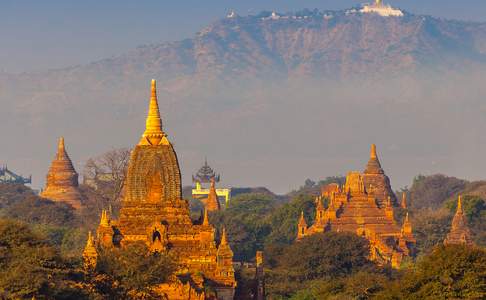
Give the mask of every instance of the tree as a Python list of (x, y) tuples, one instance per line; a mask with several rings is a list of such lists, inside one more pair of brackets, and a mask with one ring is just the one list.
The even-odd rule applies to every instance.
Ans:
[(56, 248), (50, 245), (46, 239), (33, 232), (26, 224), (15, 221), (4, 220), (0, 219), (0, 298), (18, 299), (35, 296), (44, 296), (52, 298), (53, 295), (63, 293), (70, 289), (66, 285), (70, 268), (63, 262)]
[(114, 248), (102, 250), (97, 263), (96, 272), (97, 275), (92, 282), (97, 282), (98, 287), (102, 286), (99, 282), (113, 282), (106, 290), (112, 295), (117, 294), (123, 298), (129, 297), (150, 299), (152, 297), (156, 298), (153, 288), (159, 284), (167, 282), (169, 278), (175, 271), (177, 266), (172, 258), (163, 253), (151, 253), (144, 243), (133, 243), (120, 248)]
[(398, 280), (385, 291), (383, 293), (382, 298), (407, 299), (486, 299), (486, 250), (479, 248), (472, 248), (460, 245), (452, 245), (448, 246), (437, 246), (432, 253), (424, 257), (419, 261), (414, 269), (408, 271), (404, 277)]
[(230, 203), (228, 208), (224, 210), (210, 214), (210, 221), (217, 227), (225, 226), (228, 234), (230, 244), (234, 252), (236, 260), (250, 261), (255, 255), (256, 250), (263, 249), (264, 242), (271, 229), (268, 221), (268, 217), (276, 206), (276, 201), (269, 196), (262, 194), (243, 194), (234, 197)]
[(368, 260), (369, 250), (369, 244), (367, 240), (352, 233), (342, 233), (328, 232), (309, 236), (284, 248), (279, 255), (275, 258), (276, 262), (275, 267), (269, 272), (269, 277), (267, 281), (267, 288), (271, 294), (287, 297), (299, 290), (310, 288), (313, 282), (317, 281), (336, 280), (337, 278), (344, 277), (359, 271), (377, 271), (378, 269), (373, 263)]
[(129, 161), (130, 157), (130, 150), (126, 148), (119, 149), (113, 149), (97, 157), (88, 160), (85, 165), (83, 174), (86, 183), (89, 183), (95, 187), (103, 195), (109, 198), (112, 204), (117, 204), (122, 192)]

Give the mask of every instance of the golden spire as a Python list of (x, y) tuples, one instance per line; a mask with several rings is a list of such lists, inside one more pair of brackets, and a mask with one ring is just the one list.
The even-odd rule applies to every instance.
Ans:
[(94, 240), (92, 234), (92, 233), (90, 230), (88, 233), (88, 237), (87, 241), (86, 248), (90, 248), (94, 246)]
[(370, 157), (372, 159), (376, 159), (377, 157), (376, 146), (375, 144), (371, 144)]
[(462, 196), (460, 195), (459, 194), (458, 199), (456, 213), (457, 214), (462, 213)]
[(400, 204), (401, 208), (406, 209), (407, 209), (407, 201), (406, 203), (407, 196), (405, 191), (403, 191), (402, 194), (402, 199)]
[(58, 143), (56, 157), (57, 160), (63, 160), (70, 159), (68, 155), (67, 154), (65, 147), (64, 137), (61, 136), (60, 138), (59, 136)]
[(403, 223), (401, 233), (407, 235), (411, 235), (412, 233), (412, 227), (411, 223), (409, 219), (409, 213), (407, 212)]
[(221, 209), (217, 193), (215, 186), (215, 180), (214, 175), (210, 180), (210, 187), (208, 197), (206, 200), (206, 205), (205, 207), (210, 211), (218, 211)]
[(207, 225), (205, 226), (209, 225), (208, 214), (207, 208), (204, 208), (204, 214), (203, 221), (202, 225)]
[(223, 227), (222, 231), (222, 235), (221, 239), (220, 246), (225, 245), (227, 245), (227, 241), (226, 232), (225, 228)]
[(152, 78), (151, 85), (151, 94), (148, 115), (146, 121), (146, 128), (141, 140), (138, 145), (153, 145), (168, 144), (165, 134), (162, 129), (162, 121), (160, 115), (157, 97), (156, 86), (156, 80)]
[(108, 213), (107, 211), (103, 209), (102, 211), (100, 223), (100, 226), (104, 226), (108, 227), (109, 225), (109, 218)]
[(301, 226), (303, 226), (307, 227), (307, 223), (306, 223), (303, 211), (302, 209), (301, 214), (298, 225)]

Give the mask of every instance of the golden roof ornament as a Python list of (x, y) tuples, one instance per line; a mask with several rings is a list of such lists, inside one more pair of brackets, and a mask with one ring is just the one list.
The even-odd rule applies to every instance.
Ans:
[(148, 115), (146, 121), (146, 128), (140, 141), (138, 145), (150, 145), (154, 146), (161, 145), (168, 145), (169, 143), (167, 139), (165, 134), (162, 129), (162, 121), (160, 115), (157, 96), (156, 85), (156, 80), (152, 78), (151, 85), (151, 95), (150, 99)]
[(207, 208), (204, 208), (204, 214), (203, 221), (202, 225), (208, 226), (209, 224), (208, 216), (208, 212)]

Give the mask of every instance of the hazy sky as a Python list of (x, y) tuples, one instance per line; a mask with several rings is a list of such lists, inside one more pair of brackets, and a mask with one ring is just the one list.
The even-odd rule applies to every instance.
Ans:
[[(0, 0), (0, 71), (13, 72), (33, 71), (81, 64), (123, 53), (139, 45), (181, 39), (189, 37), (212, 21), (222, 17), (232, 8), (241, 15), (257, 13), (262, 10), (274, 10), (283, 12), (305, 8), (332, 9), (340, 9), (354, 6), (367, 1), (335, 0), (243, 0), (238, 1), (202, 0), (165, 1), (161, 0), (84, 0), (80, 1), (64, 0), (55, 1), (51, 0)], [(486, 0), (388, 0), (392, 5), (417, 14), (428, 14), (441, 17), (467, 20), (486, 21)]]

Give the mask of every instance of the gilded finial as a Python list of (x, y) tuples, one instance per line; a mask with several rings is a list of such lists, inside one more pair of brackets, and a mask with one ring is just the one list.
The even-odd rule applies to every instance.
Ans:
[(57, 159), (63, 159), (65, 156), (65, 148), (64, 137), (60, 136), (58, 140), (57, 155)]
[(225, 227), (223, 227), (222, 231), (222, 235), (221, 239), (220, 246), (223, 245), (227, 245), (227, 240)]
[(203, 225), (207, 225), (205, 226), (209, 225), (208, 214), (207, 208), (204, 208), (204, 214), (203, 221)]
[(370, 157), (372, 159), (376, 159), (377, 157), (376, 146), (375, 144), (371, 144)]
[(156, 83), (155, 79), (152, 79), (151, 84), (151, 95), (150, 99), (148, 115), (146, 121), (146, 128), (139, 145), (157, 145), (164, 144), (168, 143), (166, 136), (162, 129), (162, 121), (160, 117), (157, 95), (156, 87)]

